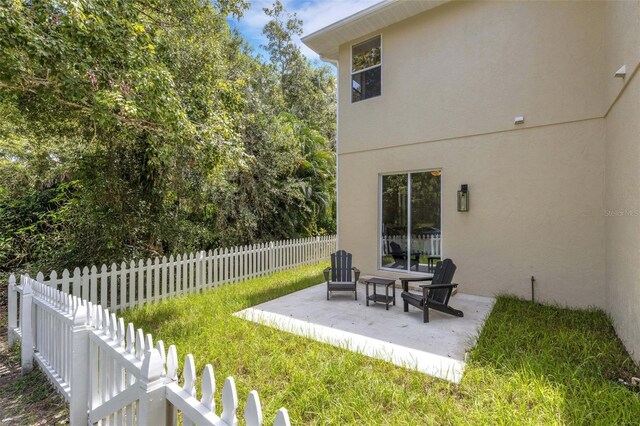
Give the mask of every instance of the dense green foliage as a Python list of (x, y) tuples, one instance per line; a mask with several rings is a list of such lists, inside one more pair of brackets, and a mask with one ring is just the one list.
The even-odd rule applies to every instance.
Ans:
[[(599, 310), (572, 310), (538, 304), (509, 297), (499, 297), (473, 349), (461, 383), (454, 384), (385, 362), (235, 317), (233, 313), (322, 281), (322, 264), (280, 273), (198, 294), (175, 298), (126, 312), (125, 318), (163, 342), (177, 346), (181, 363), (186, 353), (193, 353), (198, 369), (212, 362), (217, 377), (234, 376), (242, 400), (253, 389), (258, 389), (265, 414), (265, 424), (271, 424), (278, 408), (287, 407), (293, 424), (379, 425), (572, 425), (636, 425), (640, 406), (638, 388), (629, 389), (616, 381), (621, 378), (628, 382), (640, 372), (624, 349), (607, 316)], [(415, 331), (428, 333), (428, 324), (424, 324), (415, 310)], [(384, 314), (403, 315), (401, 306), (392, 307), (388, 313), (380, 306)]]
[(243, 39), (229, 29), (225, 16), (240, 16), (247, 3), (241, 0), (126, 0), (34, 1), (0, 0), (0, 239), (0, 268), (8, 271), (30, 266), (59, 268), (150, 255), (334, 232), (334, 197), (335, 79), (329, 68), (312, 66), (290, 39), (301, 31), (300, 21), (286, 13), (278, 2), (267, 12), (272, 20), (265, 28), (271, 62), (256, 59)]

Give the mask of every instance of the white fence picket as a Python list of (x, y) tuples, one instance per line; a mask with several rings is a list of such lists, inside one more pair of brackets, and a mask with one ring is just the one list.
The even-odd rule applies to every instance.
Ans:
[(160, 269), (161, 267), (161, 281), (160, 285), (161, 287), (161, 291), (160, 300), (163, 300), (167, 298), (168, 288), (168, 270), (169, 266), (167, 262), (167, 258), (163, 255)]
[(72, 282), (72, 286), (73, 290), (71, 294), (75, 295), (77, 297), (81, 297), (81, 280), (82, 280), (80, 268), (76, 267), (73, 272)]
[(153, 297), (152, 280), (153, 271), (151, 259), (147, 259), (144, 271), (145, 279), (145, 295), (143, 299), (144, 302), (153, 301)]
[[(108, 294), (107, 271), (107, 266), (103, 264), (101, 267), (99, 276), (95, 278), (100, 280), (100, 304), (103, 306), (108, 306), (107, 301)], [(97, 276), (97, 269), (96, 274)]]
[(177, 295), (181, 295), (185, 293), (187, 289), (188, 277), (189, 275), (188, 270), (188, 266), (189, 260), (187, 254), (182, 254), (182, 262), (177, 265), (180, 270), (181, 268), (181, 280), (179, 280), (177, 284), (178, 288)]
[(213, 281), (212, 283), (214, 287), (218, 286), (220, 282), (220, 256), (217, 248), (216, 250), (213, 250), (213, 260), (212, 258), (213, 266)]
[(220, 272), (221, 270), (220, 280), (220, 284), (223, 285), (227, 283), (227, 279), (228, 261), (227, 262), (228, 254), (228, 249), (224, 247), (224, 250), (221, 250), (220, 261), (221, 265)]
[(118, 280), (117, 269), (117, 265), (113, 262), (110, 267), (109, 275), (109, 279), (107, 285), (109, 289), (109, 302), (108, 306), (114, 311), (118, 309), (117, 294)]
[(68, 269), (64, 269), (62, 273), (61, 287), (61, 291), (68, 294), (70, 293), (69, 283), (70, 281), (69, 273)]
[(18, 336), (18, 329), (19, 331), (18, 322), (18, 292), (16, 288), (16, 280), (15, 275), (9, 275), (8, 290), (8, 343), (11, 347)]
[(160, 301), (160, 275), (159, 277), (160, 272), (159, 259), (157, 256), (153, 261), (153, 301)]
[(187, 294), (190, 292), (192, 283), (193, 256), (193, 252), (188, 254), (184, 254), (187, 260), (184, 264), (183, 275), (183, 294)]
[(167, 295), (168, 297), (172, 297), (175, 293), (175, 269), (174, 258), (172, 254), (169, 258), (169, 271), (167, 289)]
[(138, 263), (137, 272), (137, 284), (138, 292), (136, 296), (136, 300), (137, 300), (136, 304), (139, 308), (144, 302), (144, 263), (141, 258)]
[(97, 283), (98, 277), (97, 267), (93, 264), (89, 270), (89, 272), (86, 282), (87, 280), (88, 291), (90, 295), (89, 299), (93, 304), (98, 304), (98, 287)]
[(119, 277), (119, 282), (116, 288), (116, 293), (118, 288), (120, 290), (119, 295), (119, 302), (116, 307), (116, 311), (120, 311), (125, 309), (127, 305), (127, 287), (128, 289), (126, 277), (127, 272), (126, 263), (122, 262), (120, 266), (120, 270), (118, 275)]
[(128, 308), (135, 308), (135, 300), (136, 300), (135, 296), (136, 292), (135, 285), (136, 279), (135, 275), (136, 273), (135, 262), (131, 259), (129, 267), (127, 283), (128, 301)]

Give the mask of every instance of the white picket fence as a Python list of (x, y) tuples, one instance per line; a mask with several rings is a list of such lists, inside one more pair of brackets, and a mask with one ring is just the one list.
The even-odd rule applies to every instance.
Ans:
[[(195, 388), (196, 372), (192, 355), (187, 355), (182, 373), (183, 385), (178, 384), (177, 349), (172, 345), (166, 353), (162, 340), (153, 345), (153, 337), (130, 324), (125, 328), (123, 320), (114, 314), (121, 310), (176, 296), (200, 291), (326, 260), (336, 247), (336, 236), (329, 236), (267, 243), (173, 256), (107, 266), (76, 269), (71, 273), (65, 269), (60, 277), (55, 270), (48, 274), (38, 273), (35, 280), (23, 275), (18, 286), (15, 275), (10, 275), (8, 291), (8, 338), (10, 346), (17, 339), (21, 344), (23, 373), (32, 370), (34, 359), (69, 403), (71, 424), (136, 425), (177, 425), (177, 413), (181, 412), (183, 425), (235, 426), (238, 401), (233, 378), (227, 378), (222, 391), (222, 412), (217, 416), (214, 400), (215, 384), (212, 366), (206, 365), (201, 381), (201, 395), (199, 400)], [(252, 391), (248, 397), (244, 414), (247, 426), (262, 425), (262, 412), (257, 391)], [(288, 412), (283, 408), (278, 411), (274, 425), (281, 426), (289, 425)]]
[[(429, 256), (441, 256), (441, 234), (432, 234), (428, 235), (417, 235), (411, 236), (411, 248), (409, 251), (414, 253), (418, 253)], [(402, 248), (406, 250), (408, 240), (407, 235), (384, 235), (382, 243), (383, 255), (387, 255), (391, 253), (390, 242), (395, 242)]]
[[(10, 294), (20, 294), (20, 327), (15, 323), (10, 324), (15, 337), (21, 340), (23, 371), (28, 372), (33, 366), (34, 359), (70, 405), (70, 425), (177, 425), (180, 412), (183, 425), (237, 426), (238, 420), (236, 414), (239, 405), (234, 379), (229, 376), (225, 381), (221, 395), (221, 411), (216, 406), (214, 400), (216, 389), (212, 365), (206, 365), (201, 377), (201, 389), (199, 397), (195, 385), (197, 376), (193, 356), (187, 354), (179, 383), (177, 348), (171, 345), (166, 353), (163, 341), (153, 342), (153, 337), (129, 323), (126, 328), (123, 320), (107, 309), (51, 287), (25, 276), (21, 276), (20, 286), (12, 278), (9, 285)], [(248, 395), (244, 411), (245, 423), (250, 426), (263, 425), (262, 411), (258, 394), (255, 390)], [(275, 426), (290, 426), (287, 409), (280, 408), (274, 422)]]
[(40, 272), (34, 277), (37, 281), (72, 295), (107, 308), (114, 312), (179, 295), (197, 292), (225, 284), (238, 282), (305, 265), (317, 263), (327, 259), (336, 247), (336, 236), (325, 236), (300, 239), (280, 241), (199, 252), (167, 257), (125, 262), (117, 264), (76, 268), (71, 272), (66, 269), (60, 274), (54, 270), (47, 274)]

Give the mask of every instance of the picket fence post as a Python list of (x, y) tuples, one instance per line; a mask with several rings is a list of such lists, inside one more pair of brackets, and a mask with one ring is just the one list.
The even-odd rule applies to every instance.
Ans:
[(18, 324), (17, 309), (17, 294), (15, 282), (15, 275), (11, 274), (9, 278), (8, 289), (8, 335), (8, 344), (10, 348), (15, 340), (15, 334), (14, 330), (16, 329)]
[(69, 412), (71, 426), (80, 425), (86, 425), (88, 421), (89, 372), (89, 336), (90, 328), (87, 324), (87, 305), (85, 300), (76, 299), (76, 307), (73, 318), (73, 326), (71, 336), (71, 360), (70, 381), (71, 397), (69, 403), (70, 407)]
[(167, 422), (167, 413), (166, 386), (162, 377), (163, 371), (163, 364), (161, 356), (159, 352), (156, 348), (151, 348), (145, 354), (142, 366), (142, 378), (139, 382), (141, 393), (139, 398), (138, 413), (138, 424), (143, 425), (165, 425)]
[(21, 304), (21, 313), (20, 317), (22, 337), (21, 340), (21, 360), (22, 374), (25, 375), (33, 370), (33, 357), (34, 353), (33, 344), (32, 309), (32, 301), (33, 297), (31, 283), (23, 276), (21, 276), (22, 291)]
[(206, 269), (205, 258), (206, 254), (203, 250), (198, 252), (197, 269), (197, 273), (196, 282), (197, 280), (196, 288), (196, 292), (202, 292), (206, 283), (205, 276), (206, 278)]
[(275, 249), (275, 245), (272, 240), (270, 243), (269, 241), (269, 270), (268, 268), (269, 273), (271, 273), (275, 271), (274, 260), (275, 262), (275, 257), (274, 253)]

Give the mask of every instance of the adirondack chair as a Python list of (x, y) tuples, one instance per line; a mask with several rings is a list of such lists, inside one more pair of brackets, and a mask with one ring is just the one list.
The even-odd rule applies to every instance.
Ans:
[(339, 250), (331, 255), (331, 267), (329, 267), (324, 270), (324, 276), (327, 283), (327, 300), (329, 300), (332, 291), (353, 291), (355, 296), (355, 300), (357, 300), (357, 292), (356, 285), (361, 271), (352, 266), (352, 254), (343, 250)]
[[(423, 323), (429, 322), (429, 308), (445, 313), (459, 317), (463, 317), (463, 312), (449, 306), (449, 300), (454, 289), (459, 285), (451, 283), (456, 269), (455, 265), (451, 259), (444, 259), (446, 260), (437, 262), (434, 273), (432, 278), (425, 277), (413, 278), (401, 278), (402, 287), (403, 291), (401, 295), (404, 303), (404, 312), (408, 312), (409, 305), (415, 306), (423, 311)], [(409, 282), (425, 282), (430, 280), (432, 284), (419, 285), (422, 289), (422, 294), (417, 294), (409, 291)]]
[(402, 250), (401, 246), (397, 243), (392, 240), (389, 244), (389, 253), (392, 257), (394, 261), (393, 268), (407, 269), (407, 261), (409, 258), (410, 269), (416, 268), (417, 271), (419, 264), (419, 256), (414, 255), (408, 256), (407, 252)]

